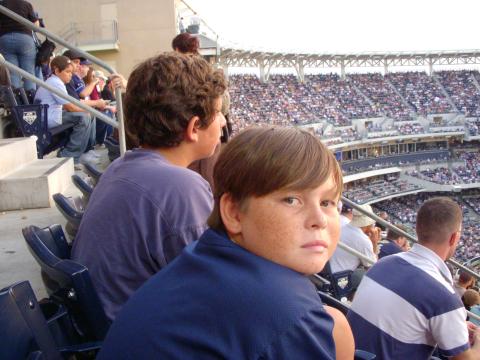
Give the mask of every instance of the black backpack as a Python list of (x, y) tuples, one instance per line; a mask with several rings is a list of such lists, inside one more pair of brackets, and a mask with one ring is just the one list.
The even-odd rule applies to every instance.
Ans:
[(55, 43), (46, 38), (40, 45), (37, 49), (36, 62), (35, 60), (36, 66), (40, 66), (44, 63), (48, 63), (56, 47)]

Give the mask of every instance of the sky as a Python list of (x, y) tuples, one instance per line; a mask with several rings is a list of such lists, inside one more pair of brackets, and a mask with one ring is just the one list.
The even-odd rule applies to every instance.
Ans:
[(234, 45), (238, 48), (282, 52), (326, 53), (346, 53), (400, 51), (469, 50), (480, 49), (480, 0), (405, 0), (401, 1), (383, 0), (337, 0), (333, 1), (317, 0), (297, 0), (293, 1), (273, 0), (185, 0), (198, 14), (220, 37), (221, 44)]

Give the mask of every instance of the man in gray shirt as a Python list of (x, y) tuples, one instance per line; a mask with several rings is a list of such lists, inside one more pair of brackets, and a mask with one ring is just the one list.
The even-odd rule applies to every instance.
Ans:
[(138, 66), (129, 78), (125, 100), (126, 131), (140, 146), (115, 161), (103, 174), (91, 197), (72, 248), (72, 258), (88, 267), (95, 287), (108, 317), (113, 320), (122, 306), (137, 288), (176, 257), (187, 244), (197, 239), (206, 228), (206, 221), (212, 209), (213, 201), (209, 185), (201, 176), (186, 168), (191, 162), (211, 155), (220, 139), (221, 127), (225, 125), (225, 120), (220, 112), (222, 104), (221, 96), (225, 89), (225, 81), (222, 73), (213, 69), (201, 58), (172, 53), (166, 53), (147, 60)]

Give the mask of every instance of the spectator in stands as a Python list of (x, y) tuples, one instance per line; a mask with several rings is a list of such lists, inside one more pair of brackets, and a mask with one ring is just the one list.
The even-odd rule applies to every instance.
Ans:
[[(369, 270), (358, 289), (348, 316), (354, 334), (356, 347), (375, 353), (379, 359), (428, 359), (436, 346), (441, 354), (456, 359), (480, 359), (480, 330), (473, 327), (467, 327), (465, 310), (459, 297), (454, 293), (452, 277), (445, 263), (454, 253), (461, 234), (462, 226), (462, 209), (450, 198), (434, 198), (424, 202), (417, 215), (416, 231), (419, 243), (414, 244), (410, 251), (384, 258)], [(472, 348), (469, 341), (469, 330), (471, 332)]]
[(346, 225), (351, 222), (353, 218), (353, 214), (352, 209), (349, 205), (345, 204), (342, 204), (341, 208), (340, 219), (340, 225), (342, 226)]
[[(478, 291), (471, 289), (467, 289), (463, 295), (462, 297), (462, 301), (466, 309), (467, 310), (475, 314), (480, 316), (480, 295)], [(480, 321), (473, 317), (474, 316), (469, 316), (469, 321), (473, 323), (474, 325), (478, 326), (480, 325)]]
[[(68, 50), (63, 54), (71, 60), (74, 67), (74, 73), (70, 82), (66, 85), (67, 91), (69, 95), (87, 105), (95, 108), (101, 111), (105, 109), (106, 103), (103, 99), (91, 100), (84, 97), (88, 97), (96, 84), (96, 82), (86, 86), (82, 78), (88, 73), (88, 65), (91, 65), (91, 62), (83, 57), (80, 53), (72, 50)], [(83, 116), (93, 123), (92, 131), (87, 149), (89, 158), (91, 162), (98, 162), (99, 154), (93, 150), (96, 140), (96, 119), (92, 117), (89, 113), (81, 109)]]
[(198, 37), (186, 32), (178, 35), (172, 40), (172, 49), (180, 53), (187, 54), (198, 54), (198, 50), (200, 45)]
[[(35, 61), (37, 51), (32, 34), (32, 30), (7, 16), (0, 14), (0, 53), (4, 56), (5, 60), (19, 67), (35, 77)], [(38, 19), (31, 4), (27, 1), (21, 0), (4, 0), (2, 3), (3, 6), (35, 24), (39, 25)], [(22, 87), (21, 77), (14, 72), (10, 72), (12, 85), (16, 88)], [(35, 83), (29, 80), (24, 80), (23, 85), (26, 91), (34, 92), (36, 88)]]
[[(340, 242), (354, 249), (367, 257), (374, 263), (377, 259), (377, 245), (380, 239), (380, 232), (379, 228), (375, 227), (375, 221), (354, 208), (351, 222), (341, 227)], [(331, 271), (334, 273), (347, 270), (353, 271), (352, 278), (352, 288), (356, 289), (365, 273), (365, 269), (370, 267), (372, 264), (338, 247), (330, 260)], [(360, 205), (365, 210), (373, 214), (372, 209), (370, 205)]]
[[(83, 80), (87, 88), (91, 84), (95, 84), (89, 96), (89, 100), (97, 100), (102, 99), (101, 95), (102, 91), (105, 86), (107, 78), (101, 71), (99, 72), (96, 71), (90, 66), (86, 75)], [(102, 121), (96, 121), (96, 144), (101, 145), (103, 144), (107, 136), (110, 136), (113, 132), (113, 127), (110, 125)], [(102, 111), (104, 114), (112, 118), (115, 118), (114, 115), (116, 112), (116, 107), (109, 105), (105, 99), (104, 100), (107, 104)]]
[[(381, 211), (379, 214), (379, 217), (384, 220), (386, 221), (390, 221), (388, 219), (388, 215), (385, 211)], [(386, 227), (384, 225), (380, 224), (378, 224), (378, 227), (382, 230), (380, 231), (385, 231), (386, 229)]]
[(458, 280), (455, 282), (454, 287), (455, 292), (461, 297), (464, 295), (465, 291), (471, 287), (475, 284), (475, 280), (472, 275), (471, 275), (467, 272), (463, 270), (460, 270)]
[[(200, 45), (198, 37), (186, 32), (178, 35), (172, 40), (172, 49), (180, 53), (194, 56), (198, 54), (199, 45)], [(212, 155), (207, 158), (196, 161), (191, 164), (189, 168), (199, 173), (204, 179), (208, 181), (211, 188), (214, 189), (213, 172), (214, 165), (219, 154), (220, 153), (221, 145), (219, 144)], [(230, 98), (227, 90), (222, 97), (222, 113), (224, 116), (228, 114), (228, 110), (227, 103), (229, 106)], [(223, 134), (223, 127), (222, 132)]]
[(108, 318), (114, 319), (117, 313), (133, 292), (149, 278), (173, 260), (187, 244), (197, 239), (206, 228), (206, 221), (213, 204), (212, 194), (207, 182), (187, 167), (192, 161), (210, 156), (219, 142), (224, 119), (220, 112), (222, 95), (225, 89), (225, 81), (222, 72), (216, 71), (203, 59), (174, 53), (165, 53), (142, 62), (131, 74), (124, 102), (126, 131), (139, 142), (141, 147), (128, 152), (109, 166), (92, 194), (72, 249), (72, 258), (87, 266)]
[(185, 359), (202, 358), (259, 359), (333, 359), (337, 358), (353, 359), (353, 346), (348, 324), (338, 311), (332, 312), (336, 329), (332, 334), (333, 322), (323, 306), (313, 285), (305, 275), (319, 272), (332, 254), (339, 237), (339, 217), (337, 207), (342, 185), (341, 173), (335, 158), (315, 136), (299, 129), (266, 127), (249, 129), (236, 136), (223, 150), (215, 167), (215, 206), (208, 222), (210, 227), (196, 243), (189, 245), (173, 263), (150, 279), (128, 302), (113, 324), (103, 344), (99, 359), (135, 358), (144, 359), (167, 358)]
[[(91, 161), (90, 157), (84, 153), (87, 147), (92, 131), (92, 122), (86, 117), (83, 114), (78, 106), (63, 99), (44, 88), (40, 87), (36, 93), (35, 100), (43, 104), (49, 105), (47, 112), (48, 118), (48, 127), (50, 128), (65, 124), (73, 124), (73, 130), (65, 147), (58, 152), (58, 157), (73, 157), (75, 163), (86, 163)], [(65, 56), (57, 56), (51, 62), (51, 68), (53, 73), (46, 81), (49, 85), (57, 89), (67, 95), (66, 85), (70, 80), (72, 76), (73, 68), (72, 62)]]
[[(398, 232), (390, 228), (387, 233), (386, 239), (386, 243), (381, 245), (378, 257), (380, 259), (386, 256), (391, 255), (405, 251), (409, 249), (408, 239), (404, 236)], [(396, 227), (405, 232), (407, 231), (407, 227), (403, 225), (399, 224), (395, 224)]]

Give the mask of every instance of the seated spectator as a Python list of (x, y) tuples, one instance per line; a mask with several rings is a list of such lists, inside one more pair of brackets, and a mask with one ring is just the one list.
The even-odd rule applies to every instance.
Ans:
[[(102, 99), (92, 100), (88, 98), (92, 91), (98, 81), (92, 82), (87, 86), (82, 79), (88, 74), (89, 67), (92, 63), (77, 52), (72, 50), (68, 50), (63, 54), (71, 60), (74, 67), (74, 73), (70, 82), (66, 86), (68, 94), (78, 100), (89, 106), (93, 107), (101, 111), (105, 109), (107, 103)], [(81, 109), (83, 116), (87, 117), (93, 124), (93, 130), (87, 148), (88, 154), (91, 158), (93, 162), (100, 155), (93, 150), (96, 140), (96, 119), (91, 117), (89, 113)]]
[[(65, 147), (58, 152), (58, 157), (73, 157), (75, 163), (86, 163), (91, 161), (91, 158), (84, 154), (88, 144), (92, 131), (92, 123), (87, 117), (82, 116), (81, 109), (77, 106), (63, 99), (44, 88), (40, 87), (35, 96), (35, 101), (40, 103), (49, 105), (47, 112), (48, 118), (48, 127), (50, 128), (64, 124), (73, 124), (73, 130)], [(73, 66), (70, 60), (64, 56), (57, 56), (51, 62), (51, 67), (53, 74), (46, 81), (46, 83), (67, 95), (66, 85), (70, 80), (72, 76)]]
[(454, 289), (457, 294), (461, 297), (464, 295), (465, 291), (471, 287), (475, 284), (475, 280), (472, 275), (471, 275), (465, 271), (461, 270), (460, 269), (458, 279), (454, 285)]
[[(391, 255), (405, 251), (409, 249), (408, 239), (406, 237), (392, 229), (387, 230), (386, 243), (382, 244), (380, 248), (379, 255), (379, 259), (380, 259), (386, 256)], [(395, 224), (396, 227), (405, 232), (408, 231), (406, 227), (400, 224)]]
[(462, 210), (455, 202), (448, 198), (433, 198), (423, 203), (417, 215), (416, 229), (418, 241), (409, 251), (386, 257), (373, 266), (366, 274), (358, 289), (348, 314), (348, 318), (353, 331), (357, 347), (376, 354), (378, 359), (429, 359), (436, 346), (440, 354), (455, 359), (480, 359), (480, 329), (467, 326), (465, 309), (459, 297), (455, 294), (451, 274), (445, 263), (454, 253), (460, 238), (462, 226)]
[[(466, 309), (467, 310), (475, 314), (480, 316), (480, 295), (478, 291), (471, 289), (467, 289), (463, 295), (462, 297), (462, 301)], [(468, 320), (477, 326), (479, 326), (480, 324), (480, 320), (478, 320), (472, 316), (471, 317), (470, 315)]]
[(104, 342), (98, 359), (138, 358), (143, 359), (208, 359), (219, 358), (242, 359), (333, 359), (338, 358), (353, 359), (353, 344), (348, 324), (338, 311), (334, 317), (337, 321), (332, 337), (333, 320), (322, 305), (314, 286), (306, 275), (317, 273), (322, 269), (334, 250), (339, 237), (339, 217), (337, 206), (342, 186), (341, 172), (334, 157), (314, 135), (298, 129), (269, 127), (249, 129), (234, 137), (221, 153), (214, 170), (215, 190), (215, 206), (208, 222), (210, 227), (198, 241), (188, 246), (176, 261), (150, 279), (128, 302), (113, 324)]
[(142, 62), (131, 74), (125, 96), (125, 124), (127, 133), (139, 142), (141, 147), (128, 152), (109, 166), (103, 174), (90, 199), (75, 240), (72, 251), (72, 258), (88, 267), (93, 282), (108, 317), (114, 319), (118, 311), (136, 289), (175, 258), (185, 246), (198, 238), (206, 228), (206, 221), (212, 209), (213, 201), (210, 187), (199, 175), (186, 168), (192, 161), (210, 156), (219, 142), (224, 119), (220, 112), (222, 95), (225, 89), (225, 82), (222, 72), (215, 70), (202, 58), (172, 53), (165, 53)]
[[(340, 242), (359, 252), (367, 257), (374, 263), (377, 259), (377, 245), (380, 238), (380, 229), (375, 226), (375, 221), (354, 208), (351, 222), (341, 227)], [(354, 255), (339, 247), (337, 248), (330, 261), (331, 271), (334, 273), (347, 270), (353, 271), (352, 280), (352, 284), (353, 290), (357, 288), (362, 278), (365, 273), (365, 269), (371, 266), (369, 262)], [(362, 208), (373, 214), (372, 209), (370, 205), (362, 205)]]
[[(88, 86), (93, 83), (95, 85), (88, 98), (91, 100), (96, 100), (103, 99), (101, 95), (102, 91), (105, 86), (107, 78), (101, 71), (97, 72), (90, 66), (87, 74), (83, 79), (86, 86)], [(102, 121), (96, 121), (96, 144), (101, 145), (103, 144), (107, 136), (112, 135), (113, 131), (113, 127), (110, 125)], [(106, 115), (115, 119), (114, 115), (116, 112), (116, 107), (109, 105), (110, 101), (104, 99), (107, 104), (102, 111)]]

